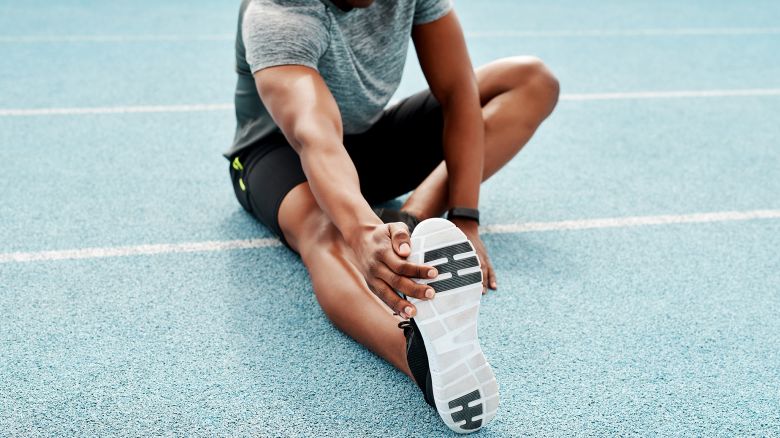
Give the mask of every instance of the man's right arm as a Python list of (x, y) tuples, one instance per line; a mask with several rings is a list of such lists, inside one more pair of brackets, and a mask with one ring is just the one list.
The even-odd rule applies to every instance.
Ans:
[(378, 218), (360, 192), (359, 178), (355, 167), (343, 145), (343, 128), (338, 106), (324, 81), (317, 71), (306, 66), (285, 65), (259, 70), (254, 76), (261, 100), (289, 142), (299, 155), (311, 190), (319, 205), (332, 221), (365, 265), (359, 266), (373, 292), (398, 313), (411, 318), (407, 308), (414, 308), (392, 291), (394, 287), (410, 296), (425, 298), (426, 286), (417, 284), (406, 278), (430, 278), (431, 268), (406, 262), (404, 258), (410, 254), (408, 230), (398, 224), (385, 224)]
[(348, 241), (359, 236), (361, 230), (382, 225), (382, 221), (377, 217), (360, 193), (358, 174), (343, 145), (342, 123), (338, 106), (320, 75), (313, 69), (303, 66), (279, 66), (261, 70), (255, 74), (258, 91), (265, 106), (292, 146), (299, 155), (312, 191), (319, 204)]

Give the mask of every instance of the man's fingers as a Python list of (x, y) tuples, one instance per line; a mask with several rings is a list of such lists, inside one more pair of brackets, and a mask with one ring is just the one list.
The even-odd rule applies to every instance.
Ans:
[(482, 274), (483, 294), (486, 294), (488, 290), (491, 286), (492, 265), (488, 257), (484, 253), (480, 253), (480, 257)]
[(385, 263), (394, 273), (411, 278), (428, 279), (432, 279), (438, 276), (438, 272), (434, 267), (418, 264), (411, 263), (397, 257), (388, 257)]
[(483, 288), (482, 293), (486, 295), (488, 288), (488, 264), (484, 262), (483, 262), (481, 267), (482, 271), (482, 280)]
[(483, 282), (485, 287), (484, 292), (487, 292), (487, 289), (491, 289), (495, 290), (497, 287), (495, 271), (490, 260), (486, 254), (482, 257), (483, 263)]
[(492, 265), (491, 263), (488, 267), (488, 277), (489, 281), (488, 283), (490, 288), (494, 290), (497, 290), (497, 283), (495, 270)]
[(390, 233), (393, 249), (398, 256), (405, 258), (411, 254), (410, 241), (410, 236), (408, 228), (406, 224), (399, 222), (389, 223), (388, 226)]
[(431, 299), (434, 295), (434, 291), (432, 287), (424, 284), (419, 284), (404, 276), (394, 272), (388, 267), (386, 267), (380, 276), (384, 279), (386, 283), (395, 289), (406, 295), (420, 299)]
[(415, 316), (416, 310), (414, 306), (406, 300), (402, 298), (396, 293), (392, 289), (389, 285), (380, 279), (377, 279), (371, 286), (372, 291), (391, 309), (396, 313), (407, 319)]
[(386, 258), (385, 263), (394, 273), (411, 278), (430, 279), (435, 278), (438, 274), (437, 269), (419, 264), (408, 263), (403, 260), (411, 254), (410, 237), (407, 225), (400, 222), (388, 224), (391, 235), (391, 239), (394, 253)]

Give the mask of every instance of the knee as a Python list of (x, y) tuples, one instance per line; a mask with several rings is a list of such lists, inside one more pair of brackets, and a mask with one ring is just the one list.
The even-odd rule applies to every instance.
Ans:
[(317, 203), (307, 184), (301, 184), (293, 189), (284, 199), (278, 213), (279, 226), (288, 244), (301, 255), (305, 262), (308, 255), (313, 249), (320, 248), (335, 244), (340, 236), (339, 232)]
[(297, 240), (298, 246), (298, 251), (305, 265), (316, 254), (324, 253), (335, 254), (343, 251), (344, 244), (340, 232), (323, 211), (306, 218), (301, 222), (301, 232)]
[[(324, 217), (321, 221), (312, 220), (306, 236), (300, 240), (299, 252), (301, 259), (309, 274), (310, 280), (319, 305), (328, 317), (335, 323), (333, 316), (343, 307), (345, 295), (349, 290), (344, 288), (344, 283), (349, 284), (352, 279), (347, 279), (345, 275), (355, 275), (354, 271), (343, 270), (345, 266), (349, 266), (351, 260), (348, 248), (339, 231), (331, 221)], [(341, 275), (332, 275), (338, 271)]]
[(519, 87), (525, 88), (527, 92), (543, 103), (550, 113), (557, 103), (560, 92), (560, 84), (557, 78), (547, 65), (539, 57), (527, 56), (511, 58), (508, 61), (513, 65), (509, 70), (517, 82)]
[(533, 88), (535, 94), (539, 95), (547, 101), (551, 112), (557, 103), (560, 93), (560, 84), (556, 76), (542, 60), (533, 56), (529, 62), (531, 71), (529, 82), (529, 86)]

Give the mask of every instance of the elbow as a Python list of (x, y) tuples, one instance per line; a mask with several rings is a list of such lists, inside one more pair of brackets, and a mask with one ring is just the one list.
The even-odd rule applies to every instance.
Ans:
[(291, 125), (286, 131), (286, 137), (296, 151), (300, 153), (315, 146), (319, 148), (325, 145), (341, 144), (342, 139), (342, 130), (340, 121), (334, 121), (318, 117), (302, 118)]

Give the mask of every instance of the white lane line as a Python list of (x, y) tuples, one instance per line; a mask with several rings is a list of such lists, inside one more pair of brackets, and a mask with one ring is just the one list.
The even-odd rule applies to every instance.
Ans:
[(251, 249), (280, 246), (283, 244), (277, 239), (271, 238), (223, 241), (190, 242), (170, 244), (153, 244), (132, 246), (102, 247), (52, 251), (0, 253), (0, 263), (62, 260), (85, 259), (142, 255), (224, 251), (243, 249)]
[(688, 98), (729, 97), (772, 96), (780, 96), (780, 88), (762, 88), (760, 89), (742, 89), (700, 90), (658, 91), (620, 92), (602, 93), (589, 93), (567, 94), (561, 95), (559, 100), (564, 101), (587, 101), (612, 100), (664, 99)]
[(95, 107), (71, 107), (49, 108), (15, 109), (0, 109), (0, 116), (35, 116), (68, 115), (109, 114), (140, 113), (173, 113), (190, 112), (221, 111), (234, 109), (234, 105), (229, 103), (223, 103), (221, 104), (200, 104), (178, 105), (151, 105), (129, 106)]
[(501, 38), (508, 37), (531, 38), (593, 38), (616, 37), (641, 37), (664, 36), (737, 36), (760, 35), (780, 35), (780, 27), (737, 28), (725, 27), (723, 28), (655, 28), (633, 29), (600, 29), (536, 31), (508, 30), (466, 32), (467, 37), (476, 38)]
[[(660, 225), (743, 221), (759, 219), (780, 219), (780, 210), (754, 210), (752, 211), (734, 211), (673, 215), (641, 216), (542, 222), (488, 225), (481, 228), (481, 232), (488, 234), (503, 234), (592, 229), (621, 228)], [(184, 243), (92, 248), (51, 251), (0, 253), (0, 263), (87, 259), (143, 255), (225, 251), (241, 249), (251, 249), (282, 246), (281, 242), (274, 238), (262, 238), (245, 240), (193, 242)]]
[(196, 35), (174, 34), (110, 34), (106, 35), (22, 35), (18, 36), (8, 35), (0, 36), (0, 43), (115, 43), (138, 42), (189, 42), (212, 41), (230, 41), (235, 39), (236, 34), (212, 34)]
[[(719, 28), (667, 28), (611, 29), (555, 30), (546, 31), (542, 30), (527, 30), (470, 31), (465, 33), (466, 37), (472, 39), (513, 37), (518, 38), (587, 38), (632, 37), (680, 36), (739, 36), (762, 35), (780, 35), (780, 27), (749, 27), (745, 28), (731, 27), (721, 27)], [(121, 43), (144, 42), (191, 42), (214, 41), (231, 41), (235, 40), (235, 34), (205, 34), (201, 35), (173, 34), (108, 34), (106, 35), (0, 35), (0, 43), (12, 44), (17, 43)]]
[(552, 231), (634, 227), (658, 225), (724, 222), (753, 220), (758, 219), (780, 219), (780, 210), (754, 210), (752, 211), (737, 211), (702, 213), (678, 215), (640, 216), (610, 218), (575, 220), (548, 222), (532, 222), (515, 224), (489, 225), (482, 227), (481, 231), (488, 234), (522, 233)]
[[(233, 110), (235, 106), (231, 103), (219, 103), (216, 104), (160, 105), (124, 106), (102, 107), (68, 107), (16, 109), (12, 108), (4, 109), (0, 108), (0, 116), (15, 117), (73, 115), (117, 114), (138, 113), (176, 113), (222, 111)], [(564, 101), (636, 100), (647, 99), (713, 98), (718, 97), (780, 96), (780, 88), (762, 88), (758, 89), (689, 90), (669, 91), (648, 91), (626, 92), (592, 93), (578, 93), (562, 94), (559, 100)], [(398, 102), (393, 100), (390, 105)]]

